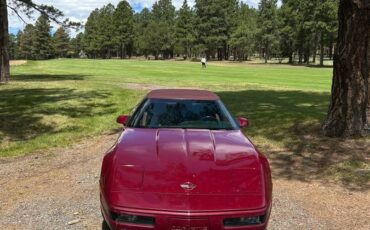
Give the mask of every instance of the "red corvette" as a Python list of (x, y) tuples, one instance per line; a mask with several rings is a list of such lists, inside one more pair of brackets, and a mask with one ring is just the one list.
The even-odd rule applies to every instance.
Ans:
[(216, 94), (208, 91), (198, 90), (177, 90), (156, 90), (149, 92), (131, 116), (119, 116), (117, 122), (124, 124), (125, 128), (115, 145), (108, 151), (103, 161), (100, 182), (100, 196), (102, 213), (104, 218), (103, 229), (150, 229), (173, 230), (265, 229), (270, 215), (272, 200), (272, 185), (269, 165), (265, 156), (258, 152), (249, 139), (244, 136), (240, 128), (248, 125), (248, 121), (243, 118), (234, 119)]

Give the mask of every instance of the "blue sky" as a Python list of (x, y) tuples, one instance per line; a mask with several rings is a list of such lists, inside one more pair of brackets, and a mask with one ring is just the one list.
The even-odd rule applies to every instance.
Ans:
[[(86, 20), (91, 11), (95, 9), (95, 8), (99, 8), (106, 4), (111, 3), (117, 5), (120, 0), (57, 0), (59, 1), (51, 0), (34, 0), (34, 2), (41, 4), (53, 5), (55, 7), (63, 11), (66, 17), (67, 17), (74, 21), (86, 22)], [(21, 29), (23, 29), (25, 25), (18, 17), (9, 10), (10, 15), (9, 18), (9, 32), (15, 34)], [(150, 8), (154, 2), (158, 0), (128, 0), (128, 1), (135, 11), (139, 11), (143, 8), (146, 7)], [(259, 0), (241, 0), (252, 6), (257, 8)], [(172, 0), (174, 6), (177, 8), (181, 7), (183, 0)], [(28, 19), (24, 17), (28, 23), (32, 23), (36, 20), (37, 14), (32, 19)], [(188, 0), (189, 5), (193, 5), (195, 0)], [(72, 31), (72, 36), (75, 32)]]

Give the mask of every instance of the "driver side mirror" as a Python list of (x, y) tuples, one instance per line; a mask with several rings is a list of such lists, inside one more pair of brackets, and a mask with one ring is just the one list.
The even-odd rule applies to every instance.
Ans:
[(117, 123), (124, 125), (125, 125), (125, 124), (128, 120), (129, 116), (127, 115), (120, 115), (119, 117), (118, 115), (116, 122), (117, 120)]
[(249, 125), (249, 123), (248, 119), (242, 117), (238, 117), (237, 120), (239, 124), (239, 126), (242, 128), (250, 126)]

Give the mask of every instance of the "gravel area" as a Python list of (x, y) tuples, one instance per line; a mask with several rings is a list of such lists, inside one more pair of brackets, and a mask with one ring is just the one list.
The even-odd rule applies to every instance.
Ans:
[[(68, 148), (52, 150), (46, 153), (42, 152), (25, 157), (0, 159), (0, 229), (100, 229), (102, 219), (100, 215), (98, 182), (102, 157), (104, 153), (116, 140), (118, 134), (109, 134), (83, 141)], [(370, 229), (370, 223), (368, 216), (370, 205), (369, 192), (350, 192), (338, 187), (331, 187), (316, 183), (307, 183), (291, 180), (284, 180), (274, 179), (274, 197), (273, 210), (268, 229), (345, 229), (349, 228), (358, 229)]]

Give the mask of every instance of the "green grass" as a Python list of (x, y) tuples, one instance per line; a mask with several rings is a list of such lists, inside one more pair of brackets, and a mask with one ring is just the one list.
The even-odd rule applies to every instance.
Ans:
[[(30, 62), (26, 65), (14, 68), (12, 73), (17, 82), (12, 84), (22, 84), (22, 87), (29, 87), (33, 84), (38, 85), (41, 89), (46, 87), (57, 88), (61, 87), (76, 90), (85, 90), (85, 93), (103, 92), (110, 94), (104, 98), (104, 103), (108, 103), (107, 98), (111, 98), (111, 94), (129, 92), (125, 87), (125, 83), (138, 83), (179, 87), (199, 87), (218, 92), (236, 115), (245, 116), (251, 119), (251, 122), (259, 125), (254, 125), (249, 131), (256, 134), (267, 131), (275, 136), (286, 131), (279, 129), (285, 126), (290, 126), (293, 121), (314, 120), (323, 120), (329, 100), (329, 93), (331, 81), (331, 68), (294, 67), (286, 65), (245, 65), (225, 63), (211, 63), (206, 70), (200, 68), (199, 63), (186, 62), (164, 61), (77, 60), (60, 59), (48, 61)], [(119, 101), (128, 99), (127, 96), (120, 95), (121, 99), (114, 98), (109, 102), (117, 105)], [(98, 100), (98, 94), (90, 100)], [(269, 122), (272, 118), (274, 122), (274, 126)]]
[(134, 83), (147, 83), (172, 86), (195, 87), (200, 87), (215, 90), (241, 90), (248, 87), (261, 88), (295, 90), (322, 92), (329, 92), (331, 81), (331, 68), (294, 67), (286, 65), (262, 65), (258, 64), (252, 65), (228, 64), (218, 63), (210, 64), (206, 70), (200, 68), (199, 63), (172, 61), (148, 61), (94, 60), (74, 60), (60, 59), (58, 60), (32, 62), (24, 66), (17, 67), (13, 73), (17, 75), (37, 75), (33, 78), (38, 80), (37, 76), (44, 75), (49, 76), (48, 81), (55, 75), (63, 75), (63, 79), (67, 80), (72, 78), (88, 80), (90, 82), (106, 84), (117, 86), (121, 83), (129, 82)]
[[(179, 61), (100, 60), (59, 59), (46, 61), (31, 61), (22, 66), (12, 67), (12, 83), (0, 86), (0, 157), (25, 155), (37, 151), (44, 151), (51, 147), (63, 147), (83, 138), (115, 130), (120, 126), (115, 123), (116, 116), (130, 111), (145, 93), (141, 88), (128, 89), (126, 84), (130, 83), (172, 87), (186, 87), (203, 88), (216, 91), (235, 116), (248, 117), (252, 125), (245, 131), (262, 150), (270, 155), (272, 166), (276, 168), (279, 176), (304, 180), (304, 175), (295, 173), (313, 174), (320, 177), (322, 169), (349, 159), (338, 155), (330, 155), (330, 160), (314, 155), (330, 149), (326, 153), (354, 151), (358, 148), (356, 159), (366, 159), (370, 153), (368, 153), (369, 139), (359, 141), (354, 145), (337, 145), (344, 140), (334, 139), (327, 139), (321, 135), (320, 126), (326, 115), (330, 94), (332, 68), (324, 68), (269, 64), (271, 65), (218, 62), (210, 63), (206, 69), (202, 69), (198, 63)], [(339, 146), (339, 150), (330, 150)]]
[(332, 166), (327, 169), (327, 173), (332, 177), (333, 177), (337, 180), (343, 181), (344, 182), (348, 184), (365, 184), (369, 182), (370, 180), (370, 164), (362, 159), (351, 159), (342, 162), (338, 164)]
[[(199, 87), (217, 91), (229, 106), (235, 115), (249, 117), (254, 124), (249, 130), (257, 139), (270, 134), (279, 142), (286, 131), (281, 128), (290, 126), (294, 120), (319, 120), (323, 118), (328, 99), (328, 92), (330, 85), (330, 69), (322, 69), (303, 67), (228, 64), (222, 63), (214, 63), (209, 65), (207, 69), (201, 69), (198, 63), (169, 61), (76, 60), (64, 59), (35, 62), (31, 61), (24, 65), (12, 68), (12, 82), (0, 88), (0, 110), (1, 124), (0, 133), (2, 150), (0, 156), (24, 155), (37, 150), (52, 146), (61, 146), (66, 145), (79, 138), (100, 133), (115, 127), (114, 118), (119, 114), (128, 112), (136, 103), (145, 92), (138, 90), (128, 90), (125, 83), (140, 83), (179, 87)], [(274, 125), (266, 122), (274, 118)]]

